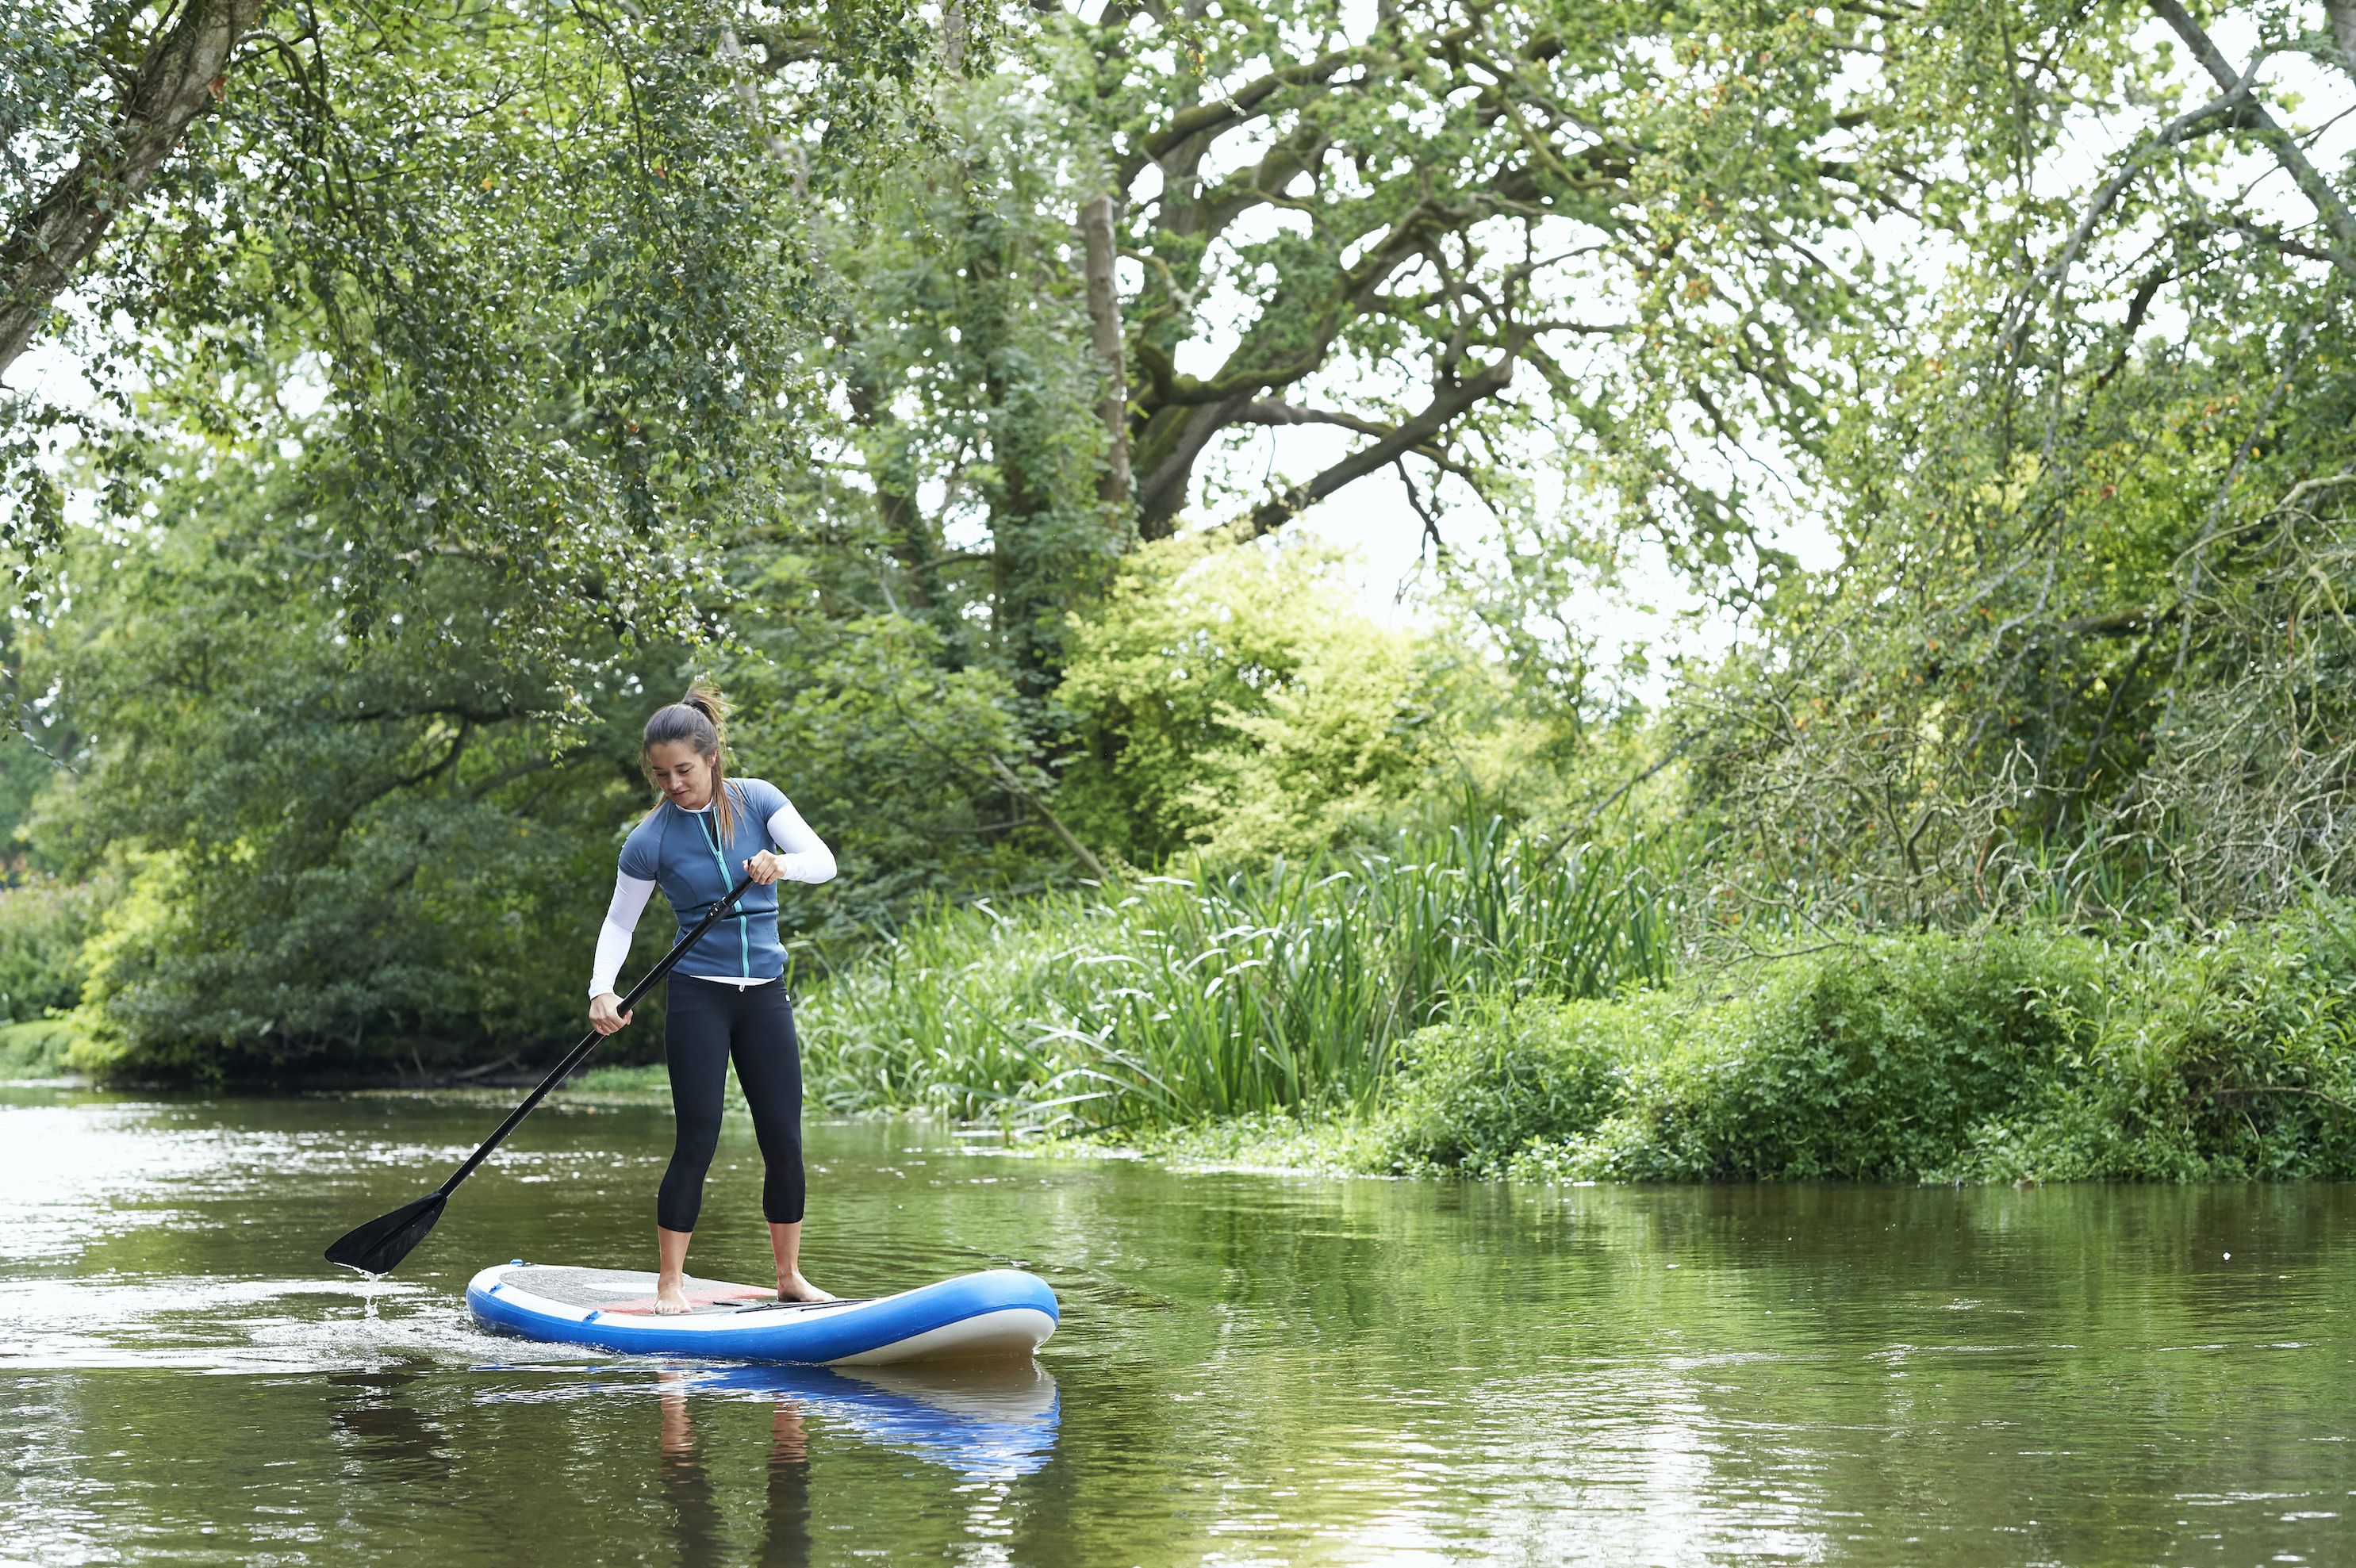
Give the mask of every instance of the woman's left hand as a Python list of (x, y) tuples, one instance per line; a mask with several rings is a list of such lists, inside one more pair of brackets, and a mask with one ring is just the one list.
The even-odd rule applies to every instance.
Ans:
[(747, 873), (755, 883), (761, 885), (773, 885), (778, 881), (782, 874), (782, 864), (773, 853), (764, 850), (746, 862)]

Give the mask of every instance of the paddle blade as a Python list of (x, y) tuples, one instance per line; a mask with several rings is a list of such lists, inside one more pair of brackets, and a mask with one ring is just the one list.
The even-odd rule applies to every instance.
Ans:
[(336, 1241), (326, 1252), (327, 1261), (373, 1275), (388, 1274), (424, 1238), (440, 1218), (446, 1202), (446, 1194), (437, 1190), (358, 1227)]

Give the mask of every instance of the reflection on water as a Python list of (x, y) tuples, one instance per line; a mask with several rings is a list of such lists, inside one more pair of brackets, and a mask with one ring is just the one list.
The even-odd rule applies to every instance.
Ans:
[(389, 1480), (433, 1477), (445, 1473), (457, 1457), (439, 1430), (421, 1413), (411, 1395), (425, 1374), (414, 1370), (329, 1374), (323, 1378), (335, 1441), (368, 1468)]
[(1027, 1359), (966, 1365), (828, 1369), (744, 1365), (711, 1368), (677, 1379), (680, 1390), (748, 1401), (797, 1401), (862, 1439), (931, 1462), (968, 1477), (1008, 1478), (1035, 1473), (1048, 1462), (1057, 1434), (1058, 1403), (1055, 1381), (1036, 1361)]
[[(660, 1111), (558, 1108), (533, 1118), (396, 1278), (372, 1287), (318, 1264), (317, 1248), (469, 1147), (498, 1105), (380, 1098), (200, 1103), (0, 1089), (0, 1435), (5, 1560), (843, 1563), (2001, 1563), (2345, 1561), (2356, 1497), (2356, 1189), (2336, 1187), (1933, 1191), (1844, 1189), (1504, 1189), (1291, 1179), (960, 1152), (948, 1136), (902, 1126), (813, 1127), (812, 1260), (830, 1288), (863, 1296), (998, 1263), (1042, 1272), (1066, 1303), (1065, 1326), (1039, 1363), (946, 1371), (659, 1364), (480, 1335), (463, 1314), (463, 1282), (483, 1263), (516, 1256), (637, 1264), (669, 1136)], [(758, 1279), (766, 1256), (750, 1129), (731, 1126), (715, 1169), (698, 1272)]]
[[(731, 1561), (724, 1514), (714, 1499), (691, 1422), (685, 1376), (668, 1372), (662, 1378), (660, 1443), (662, 1485), (673, 1509), (678, 1561), (691, 1567)], [(759, 1544), (751, 1560), (760, 1564), (799, 1565), (809, 1561), (809, 1445), (800, 1409), (792, 1398), (775, 1399), (767, 1465), (766, 1498)]]

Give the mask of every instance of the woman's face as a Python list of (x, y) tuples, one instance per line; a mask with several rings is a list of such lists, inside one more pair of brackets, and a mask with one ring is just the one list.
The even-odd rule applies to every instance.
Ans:
[(712, 763), (689, 741), (660, 742), (648, 749), (648, 762), (655, 781), (667, 798), (686, 810), (700, 809), (709, 802), (712, 791)]

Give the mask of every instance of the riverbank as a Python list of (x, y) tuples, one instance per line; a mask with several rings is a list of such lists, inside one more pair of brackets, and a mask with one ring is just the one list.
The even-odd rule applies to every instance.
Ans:
[[(1860, 937), (1809, 952), (1701, 971), (1670, 986), (1616, 998), (1487, 997), (1404, 1041), (1398, 1068), (1370, 1100), (1092, 1129), (1037, 1115), (1012, 1099), (996, 1119), (1012, 1136), (1058, 1147), (1140, 1154), (1175, 1165), (1538, 1182), (1846, 1181), (1911, 1184), (2329, 1179), (2356, 1176), (2356, 944), (2343, 910), (2319, 906), (2264, 926), (2121, 945), (2050, 930)], [(661, 1068), (596, 1069), (576, 1082), (581, 1093), (662, 1097)], [(830, 1083), (858, 1060), (814, 1022), (809, 1077)], [(823, 989), (809, 1003), (813, 1019), (827, 1016)]]
[(71, 1072), (70, 1053), (83, 1037), (78, 1027), (66, 1019), (42, 1019), (0, 1024), (0, 1079), (59, 1078)]
[[(1700, 959), (1675, 942), (1674, 880), (1641, 844), (1604, 850), (1508, 837), (1494, 827), (1401, 837), (1388, 848), (1246, 873), (1160, 877), (1005, 903), (946, 906), (835, 974), (797, 982), (811, 1116), (923, 1115), (999, 1131), (1014, 1142), (1133, 1151), (1181, 1164), (1537, 1182), (1836, 1181), (1908, 1183), (2336, 1179), (2356, 1175), (2356, 903), (2321, 900), (2246, 927), (2147, 931), (2130, 941), (2025, 922), (1968, 933), (1822, 933), (1801, 950)], [(73, 1025), (60, 1019), (0, 1028), (0, 1076), (50, 1076), (73, 1063)], [(622, 1061), (579, 1074), (565, 1093), (577, 1103), (666, 1104), (664, 1070)], [(539, 1073), (514, 1059), (372, 1085), (511, 1093)], [(636, 1049), (659, 1049), (659, 1024), (648, 1019)]]
[[(1188, 1162), (1340, 1172), (1550, 1181), (1841, 1180), (1913, 1183), (2342, 1178), (2356, 1174), (2356, 921), (2345, 906), (2319, 902), (2265, 924), (2121, 943), (2042, 928), (1840, 938), (1803, 952), (1698, 968), (1666, 985), (1612, 997), (1564, 999), (1505, 987), (1473, 992), (1398, 1041), (1392, 1071), (1289, 1104), (1088, 1123), (1056, 1092), (1071, 1080), (1041, 1077), (1001, 1097), (994, 1119), (1010, 1125)], [(841, 1030), (824, 987), (809, 1003), (812, 1082), (836, 1099), (879, 1104), (894, 1085), (856, 1081), (864, 1056), (858, 1027)], [(1148, 1055), (1152, 1044), (1107, 1022), (1098, 1033), (1066, 1024), (1066, 1035), (1102, 1040), (1108, 1061)], [(1151, 1035), (1158, 1016), (1151, 992), (1125, 997), (1130, 1029)], [(937, 1016), (955, 1007), (954, 985), (937, 979)], [(944, 1073), (954, 1073), (953, 1032), (939, 1039)], [(1182, 1077), (1162, 1084), (1164, 1105), (1182, 1104)]]
[(810, 1095), (834, 1111), (920, 1110), (960, 1120), (1000, 1120), (1061, 1136), (1180, 1125), (1301, 1107), (1371, 1109), (1387, 1089), (1408, 1037), (1484, 995), (1601, 997), (1667, 978), (1671, 933), (1665, 855), (1649, 844), (1564, 844), (1518, 834), (1494, 818), (1401, 832), (1376, 847), (1224, 870), (1190, 861), (1176, 874), (1130, 878), (1101, 888), (937, 907), (849, 965), (799, 988)]

